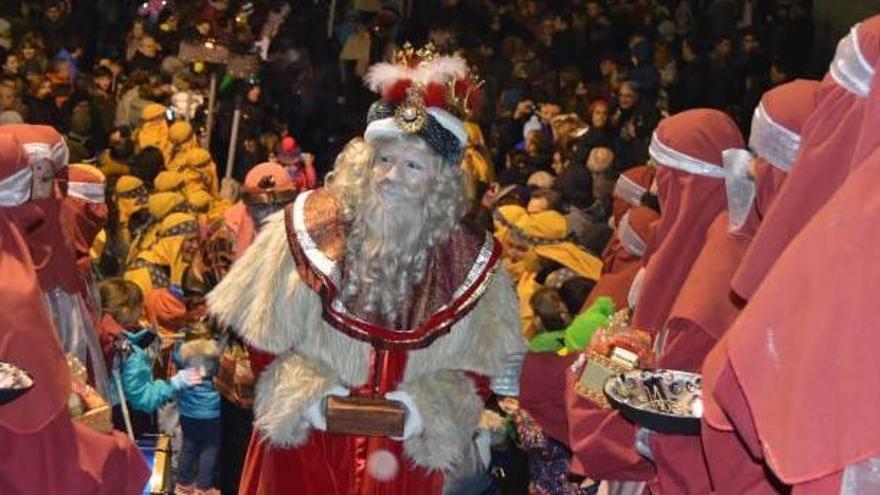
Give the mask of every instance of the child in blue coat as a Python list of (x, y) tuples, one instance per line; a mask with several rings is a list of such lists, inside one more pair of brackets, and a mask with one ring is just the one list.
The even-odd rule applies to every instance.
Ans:
[[(118, 278), (109, 278), (102, 281), (99, 286), (102, 309), (102, 316), (97, 327), (107, 362), (113, 365), (114, 382), (121, 386), (131, 414), (135, 435), (139, 437), (140, 433), (152, 431), (153, 415), (160, 407), (174, 398), (176, 392), (201, 381), (198, 371), (193, 369), (182, 369), (168, 381), (154, 377), (153, 366), (156, 356), (156, 333), (141, 324), (143, 296), (139, 287), (134, 283)], [(115, 386), (110, 388), (112, 404), (120, 404), (119, 390)]]
[(180, 414), (180, 422), (183, 435), (183, 443), (178, 463), (178, 483), (175, 493), (202, 493), (206, 494), (219, 493), (215, 488), (215, 473), (221, 441), (220, 396), (213, 384), (213, 378), (219, 367), (219, 349), (217, 343), (208, 336), (200, 336), (179, 344), (174, 349), (174, 360), (179, 368), (197, 370), (201, 378), (201, 382), (194, 386), (179, 390), (177, 394), (177, 403)]

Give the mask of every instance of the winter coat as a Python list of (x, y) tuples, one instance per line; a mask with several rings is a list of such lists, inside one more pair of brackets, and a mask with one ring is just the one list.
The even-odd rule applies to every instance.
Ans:
[(220, 418), (220, 396), (213, 384), (213, 376), (217, 373), (219, 351), (216, 343), (212, 340), (201, 339), (194, 341), (176, 345), (173, 354), (174, 363), (181, 369), (190, 367), (204, 368), (205, 373), (200, 384), (182, 389), (177, 393), (177, 405), (181, 415), (188, 418), (206, 420)]
[(150, 330), (144, 329), (136, 333), (125, 331), (124, 336), (131, 344), (121, 366), (121, 380), (127, 401), (132, 409), (146, 413), (153, 413), (161, 406), (173, 398), (174, 390), (170, 384), (164, 380), (153, 379), (152, 358), (145, 349), (138, 344)]

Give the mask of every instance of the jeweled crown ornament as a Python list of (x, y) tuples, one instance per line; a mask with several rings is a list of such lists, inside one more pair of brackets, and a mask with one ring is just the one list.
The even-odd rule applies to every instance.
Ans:
[(396, 133), (419, 135), (432, 149), (452, 163), (460, 163), (467, 140), (467, 135), (462, 121), (473, 111), (479, 101), (481, 82), (469, 69), (465, 60), (459, 55), (442, 55), (430, 44), (418, 49), (407, 43), (393, 55), (392, 61), (379, 63), (372, 66), (365, 77), (366, 86), (382, 96), (370, 109), (365, 137), (368, 141), (381, 135), (386, 136)]
[(410, 134), (417, 133), (423, 129), (427, 123), (428, 115), (422, 100), (416, 88), (410, 87), (408, 91), (407, 99), (396, 108), (394, 118), (396, 123), (405, 133)]
[(478, 102), (481, 87), (483, 83), (468, 67), (466, 61), (458, 55), (442, 55), (437, 53), (435, 47), (430, 43), (421, 48), (417, 49), (407, 42), (393, 55), (393, 62), (376, 63), (369, 69), (366, 80), (368, 87), (382, 96), (382, 101), (388, 104), (400, 104), (404, 102), (419, 104), (417, 95), (421, 97), (421, 106), (440, 108), (460, 118), (465, 118), (472, 112)]

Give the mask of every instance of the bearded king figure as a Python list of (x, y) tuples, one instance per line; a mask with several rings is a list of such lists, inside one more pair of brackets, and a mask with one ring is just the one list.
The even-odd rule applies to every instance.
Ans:
[(468, 138), (462, 120), (478, 86), (462, 58), (404, 47), (392, 63), (379, 63), (368, 72), (366, 83), (383, 97), (371, 107), (363, 140), (353, 140), (339, 156), (324, 188), (303, 193), (283, 211), (268, 218), (256, 240), (208, 297), (210, 312), (219, 324), (231, 327), (254, 350), (252, 359), (260, 375), (256, 387), (255, 428), (244, 469), (241, 494), (439, 494), (468, 457), (483, 405), (476, 385), (488, 379), (506, 379), (507, 362), (525, 349), (518, 322), (518, 304), (512, 282), (499, 263), (500, 247), (488, 232), (475, 232), (461, 222), (467, 206), (460, 166)]

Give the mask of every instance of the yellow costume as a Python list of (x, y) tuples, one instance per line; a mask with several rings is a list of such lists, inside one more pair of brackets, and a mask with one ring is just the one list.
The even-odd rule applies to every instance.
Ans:
[[(507, 252), (507, 267), (512, 276), (517, 282), (517, 292), (520, 299), (520, 314), (524, 335), (528, 340), (535, 334), (537, 329), (533, 311), (529, 302), (533, 294), (542, 286), (535, 279), (541, 267), (541, 258), (552, 260), (585, 278), (597, 280), (601, 274), (602, 264), (601, 260), (567, 240), (567, 222), (564, 216), (555, 211), (548, 210), (532, 214), (522, 213), (506, 234)], [(513, 258), (508, 257), (512, 253), (516, 253)]]
[(468, 135), (468, 143), (465, 149), (465, 154), (461, 166), (465, 179), (466, 192), (470, 200), (475, 200), (478, 193), (478, 185), (481, 184), (487, 189), (495, 180), (494, 169), (489, 158), (485, 153), (486, 147), (484, 138), (481, 130), (477, 123), (467, 121), (464, 125)]
[(191, 261), (182, 249), (186, 240), (198, 235), (199, 228), (195, 217), (188, 213), (172, 213), (161, 222), (158, 230), (156, 242), (147, 250), (138, 254), (133, 263), (129, 265), (124, 278), (137, 284), (146, 296), (155, 288), (166, 288), (172, 285), (181, 285), (185, 272)]
[(131, 234), (128, 226), (129, 220), (134, 212), (145, 207), (146, 207), (148, 194), (146, 187), (140, 179), (136, 177), (128, 175), (124, 175), (117, 180), (115, 187), (115, 198), (118, 214), (117, 216), (119, 237), (124, 246), (129, 246), (131, 242)]
[(165, 163), (168, 163), (170, 156), (169, 128), (166, 119), (166, 108), (161, 105), (153, 103), (146, 106), (141, 113), (141, 119), (139, 127), (137, 131), (137, 137), (136, 141), (138, 150), (142, 150), (150, 146), (156, 147), (162, 152)]
[(151, 217), (151, 223), (132, 241), (127, 259), (127, 263), (131, 263), (142, 252), (146, 251), (156, 242), (158, 233), (161, 228), (161, 222), (172, 213), (189, 211), (188, 204), (185, 197), (181, 194), (176, 192), (159, 192), (149, 196), (147, 207)]
[(506, 250), (507, 246), (507, 234), (510, 230), (522, 216), (527, 214), (526, 209), (518, 205), (504, 205), (494, 209), (493, 214), (494, 236), (502, 245)]
[(99, 154), (97, 161), (98, 169), (107, 177), (122, 176), (130, 174), (130, 166), (127, 164), (117, 160), (112, 157), (109, 149)]
[(212, 196), (204, 190), (196, 190), (193, 194), (187, 197), (190, 208), (196, 216), (200, 226), (204, 227), (206, 232), (211, 230), (209, 227), (220, 221), (224, 221), (224, 215), (228, 209), (232, 207), (232, 203), (223, 198), (216, 198)]
[(196, 190), (201, 189), (205, 190), (214, 196), (219, 196), (219, 181), (216, 167), (209, 152), (201, 148), (195, 148), (185, 152), (185, 173), (187, 177), (187, 185), (186, 193), (189, 195)]
[(191, 124), (185, 121), (177, 121), (172, 124), (169, 129), (169, 138), (171, 146), (170, 159), (166, 164), (166, 168), (171, 171), (179, 171), (186, 166), (185, 156), (187, 151), (200, 147), (197, 138)]
[(154, 180), (155, 192), (174, 192), (183, 193), (186, 186), (186, 177), (183, 173), (167, 171), (163, 171), (158, 174)]

